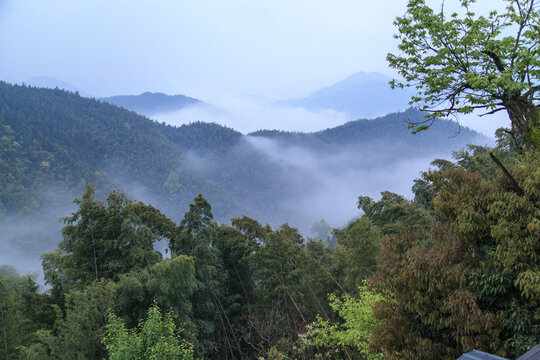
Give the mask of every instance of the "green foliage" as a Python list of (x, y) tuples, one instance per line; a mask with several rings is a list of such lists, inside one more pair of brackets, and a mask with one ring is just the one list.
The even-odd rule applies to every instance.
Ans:
[(162, 315), (158, 307), (155, 305), (148, 310), (148, 315), (146, 319), (140, 323), (138, 329), (129, 330), (125, 328), (124, 324), (114, 313), (110, 312), (107, 321), (106, 331), (102, 338), (107, 350), (109, 360), (126, 360), (130, 359), (143, 360), (161, 360), (176, 359), (189, 360), (193, 359), (193, 346), (184, 339), (179, 338), (183, 330), (176, 328), (173, 317), (172, 312)]
[(432, 221), (432, 216), (430, 212), (421, 207), (418, 207), (413, 203), (409, 201), (402, 196), (391, 192), (386, 191), (381, 193), (382, 197), (378, 202), (366, 196), (360, 196), (358, 199), (358, 207), (363, 210), (366, 217), (370, 220), (372, 224), (379, 227), (384, 235), (394, 233), (402, 228), (407, 228), (411, 231), (418, 231), (429, 228)]
[(89, 185), (87, 190), (80, 200), (74, 201), (80, 208), (69, 217), (63, 218), (66, 225), (62, 230), (63, 240), (59, 243), (57, 252), (43, 255), (45, 275), (45, 280), (53, 286), (54, 291), (68, 291), (72, 289), (82, 289), (94, 280), (103, 279), (117, 279), (119, 275), (138, 269), (142, 269), (157, 262), (161, 259), (161, 254), (154, 250), (154, 242), (163, 237), (170, 236), (175, 226), (171, 221), (150, 205), (145, 205), (141, 203), (134, 203), (123, 194), (118, 192), (111, 192), (107, 198), (107, 206), (94, 198), (94, 188)]
[(506, 169), (518, 184), (518, 190), (503, 171), (492, 169), (494, 165), (485, 161), (486, 149), (474, 149), (474, 154), (457, 153), (458, 163), (432, 172), (425, 178), (431, 188), (439, 190), (432, 202), (436, 217), (429, 230), (418, 232), (399, 231), (382, 238), (378, 272), (372, 281), (378, 291), (391, 296), (376, 307), (375, 316), (387, 321), (374, 332), (374, 343), (377, 349), (384, 350), (390, 359), (434, 359), (455, 357), (474, 348), (512, 358), (520, 355), (539, 341), (540, 318), (537, 311), (540, 298), (537, 284), (539, 264), (538, 259), (539, 247), (538, 219), (540, 179), (538, 175), (539, 162), (537, 154), (530, 153), (516, 157), (502, 154), (501, 158), (514, 158), (517, 162)]
[(118, 300), (115, 304), (115, 309), (117, 313), (122, 315), (127, 322), (128, 326), (135, 326), (144, 315), (153, 302), (164, 308), (171, 308), (175, 313), (175, 317), (182, 323), (188, 332), (192, 332), (193, 328), (192, 317), (193, 313), (190, 298), (196, 288), (195, 270), (193, 258), (183, 255), (172, 255), (171, 259), (164, 259), (159, 262), (140, 271), (134, 271), (126, 275), (120, 276), (115, 288), (118, 294)]
[(382, 321), (374, 317), (372, 308), (378, 302), (382, 300), (382, 295), (369, 291), (365, 285), (358, 286), (359, 294), (357, 298), (346, 294), (341, 297), (331, 294), (329, 298), (332, 309), (340, 315), (341, 323), (333, 323), (320, 317), (317, 318), (317, 321), (307, 327), (306, 335), (306, 340), (310, 345), (320, 347), (336, 354), (332, 357), (335, 358), (341, 354), (340, 358), (343, 357), (343, 353), (347, 352), (347, 358), (351, 358), (350, 352), (358, 359), (369, 359), (371, 360), (382, 359), (382, 354), (372, 352), (369, 347), (372, 334), (374, 328), (380, 325)]
[[(0, 358), (17, 358), (20, 354), (20, 347), (28, 345), (32, 342), (32, 333), (41, 327), (50, 326), (54, 320), (54, 314), (49, 306), (49, 302), (46, 296), (40, 293), (37, 285), (33, 277), (29, 275), (25, 276), (19, 275), (13, 268), (3, 265), (0, 268), (0, 306), (1, 310), (0, 323)], [(5, 344), (7, 344), (7, 357), (6, 354)]]
[[(497, 149), (473, 147), (455, 154), (456, 161), (435, 160), (435, 166), (416, 182), (413, 201), (386, 191), (378, 201), (362, 196), (357, 200), (365, 215), (334, 232), (338, 244), (334, 249), (318, 241), (306, 241), (298, 231), (286, 224), (275, 229), (246, 217), (232, 219), (230, 225), (215, 223), (210, 203), (200, 195), (196, 197), (178, 226), (150, 205), (131, 201), (119, 192), (110, 193), (105, 203), (96, 200), (91, 186), (78, 203), (78, 209), (67, 218), (59, 250), (44, 256), (47, 282), (52, 286), (48, 294), (40, 294), (31, 278), (21, 277), (6, 268), (0, 271), (0, 298), (5, 314), (10, 349), (15, 359), (61, 359), (100, 360), (106, 356), (140, 358), (178, 355), (218, 359), (253, 358), (329, 359), (334, 358), (451, 359), (473, 348), (515, 358), (539, 340), (540, 223), (540, 161), (537, 153), (516, 154), (503, 138)], [(157, 239), (168, 240), (172, 258), (164, 260), (152, 247)], [(171, 311), (162, 318), (157, 307)], [(106, 313), (114, 310), (107, 327)], [(181, 336), (173, 328), (185, 328)], [(491, 161), (494, 153), (500, 164)], [(349, 296), (359, 288), (359, 296)]]
[(344, 287), (353, 292), (359, 284), (360, 284), (376, 271), (376, 258), (379, 252), (379, 242), (381, 231), (379, 227), (373, 225), (369, 217), (365, 216), (350, 223), (343, 229), (336, 229), (334, 232), (338, 242), (337, 253), (345, 269)]
[(21, 354), (20, 358), (25, 360), (36, 359), (66, 360), (71, 359), (102, 359), (105, 355), (105, 348), (101, 345), (100, 338), (105, 325), (107, 309), (113, 306), (116, 299), (113, 282), (97, 281), (83, 290), (73, 291), (66, 296), (66, 304), (65, 313), (57, 310), (57, 317), (54, 327), (42, 328), (32, 334), (32, 342), (26, 346), (19, 347)]
[[(422, 109), (430, 112), (429, 117), (446, 116), (450, 114), (469, 114), (475, 109), (482, 109), (490, 113), (506, 110), (513, 124), (509, 132), (518, 148), (524, 146), (540, 146), (538, 134), (540, 123), (540, 113), (537, 108), (538, 100), (540, 65), (538, 38), (538, 28), (540, 14), (534, 0), (507, 0), (506, 10), (502, 14), (492, 11), (487, 17), (474, 14), (474, 0), (460, 0), (461, 14), (445, 12), (444, 1), (440, 11), (434, 10), (423, 0), (409, 0), (406, 14), (394, 21), (399, 32), (394, 36), (400, 41), (398, 55), (390, 54), (386, 57), (390, 66), (397, 69), (404, 80), (391, 82), (392, 87), (415, 87), (418, 94), (411, 99), (411, 103), (419, 103)], [(425, 130), (426, 125), (420, 125), (415, 131)]]
[(170, 247), (172, 254), (182, 254), (194, 257), (196, 286), (191, 298), (193, 309), (193, 320), (195, 324), (195, 335), (198, 341), (194, 344), (197, 356), (208, 356), (217, 352), (218, 317), (221, 320), (223, 311), (220, 301), (222, 294), (222, 282), (225, 274), (221, 271), (221, 266), (219, 249), (215, 247), (216, 235), (216, 225), (212, 222), (213, 218), (210, 204), (199, 194), (190, 205), (189, 211), (185, 213), (184, 217), (176, 229), (173, 237), (170, 242)]
[[(31, 214), (71, 199), (43, 196), (55, 184), (70, 192), (77, 193), (84, 191), (86, 184), (93, 184), (99, 197), (117, 188), (126, 190), (134, 185), (146, 187), (155, 198), (163, 204), (162, 210), (171, 212), (181, 206), (187, 206), (192, 198), (199, 192), (203, 192), (221, 209), (220, 216), (230, 216), (232, 209), (239, 210), (240, 206), (225, 190), (195, 171), (188, 170), (185, 152), (194, 149), (196, 145), (221, 149), (233, 147), (238, 141), (242, 134), (218, 125), (197, 123), (178, 127), (161, 124), (127, 110), (102, 102), (58, 89), (44, 89), (8, 84), (0, 81), (0, 213)], [(166, 179), (172, 171), (182, 177), (179, 186), (171, 192)]]

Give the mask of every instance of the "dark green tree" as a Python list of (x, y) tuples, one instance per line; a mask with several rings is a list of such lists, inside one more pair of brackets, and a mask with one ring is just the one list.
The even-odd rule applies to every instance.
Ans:
[(343, 285), (348, 291), (353, 292), (371, 275), (376, 271), (376, 258), (379, 252), (381, 231), (379, 227), (373, 225), (368, 215), (363, 217), (350, 223), (343, 229), (335, 229), (334, 234), (338, 242), (338, 246), (336, 250), (345, 272), (344, 277)]
[(196, 356), (217, 356), (219, 339), (227, 340), (221, 337), (223, 329), (227, 326), (223, 317), (224, 311), (222, 303), (222, 286), (224, 275), (221, 262), (219, 249), (215, 245), (217, 233), (217, 227), (214, 222), (210, 204), (199, 194), (189, 206), (189, 211), (185, 213), (184, 217), (176, 229), (169, 243), (172, 254), (192, 256), (194, 262), (195, 270), (196, 288), (191, 297), (191, 301), (193, 308), (193, 320), (195, 324), (195, 336), (198, 341), (194, 344)]
[(29, 275), (23, 276), (19, 275), (14, 269), (8, 266), (2, 265), (0, 268), (0, 305), (1, 309), (0, 318), (0, 358), (12, 358), (16, 359), (21, 355), (20, 348), (29, 345), (32, 341), (32, 334), (41, 327), (50, 327), (54, 322), (55, 315), (48, 298), (45, 294), (40, 293), (37, 285), (33, 277)]
[(94, 188), (89, 186), (81, 199), (74, 202), (79, 206), (77, 211), (63, 221), (67, 224), (62, 230), (63, 240), (59, 243), (57, 252), (43, 255), (45, 279), (53, 288), (53, 294), (66, 292), (72, 289), (82, 289), (93, 281), (99, 279), (118, 279), (119, 275), (135, 270), (144, 268), (159, 261), (162, 255), (153, 249), (155, 241), (162, 238), (170, 237), (175, 227), (174, 223), (150, 205), (134, 203), (123, 194), (115, 191), (110, 193), (107, 198), (107, 206), (94, 198)]

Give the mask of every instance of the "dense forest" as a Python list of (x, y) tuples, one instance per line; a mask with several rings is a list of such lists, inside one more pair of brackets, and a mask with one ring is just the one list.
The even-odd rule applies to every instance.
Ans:
[[(320, 182), (325, 180), (329, 173), (336, 177), (351, 170), (374, 171), (382, 164), (389, 166), (406, 160), (446, 153), (472, 142), (487, 141), (476, 133), (453, 122), (441, 120), (431, 134), (410, 135), (405, 124), (422, 118), (421, 112), (414, 109), (373, 120), (358, 120), (339, 127), (310, 134), (262, 131), (245, 136), (235, 130), (211, 123), (194, 123), (177, 127), (159, 123), (125, 109), (59, 89), (44, 89), (0, 83), (0, 215), (0, 226), (7, 238), (0, 246), (5, 252), (22, 251), (38, 256), (43, 252), (52, 250), (58, 241), (60, 226), (57, 219), (73, 211), (72, 200), (86, 190), (86, 184), (92, 184), (101, 198), (116, 188), (136, 199), (151, 203), (177, 222), (192, 199), (200, 192), (213, 205), (214, 215), (221, 223), (235, 217), (247, 215), (274, 226), (287, 222), (300, 226), (305, 234), (313, 222), (323, 217), (306, 211), (302, 202), (313, 197), (313, 191), (322, 192)], [(319, 160), (321, 169), (309, 171), (272, 156), (272, 151), (259, 146), (259, 142), (270, 140), (280, 152), (291, 155), (300, 150)]]
[[(500, 131), (496, 149), (475, 146), (454, 153), (455, 161), (435, 160), (432, 167), (413, 183), (413, 200), (385, 191), (379, 201), (360, 195), (357, 205), (364, 215), (322, 239), (305, 239), (298, 230), (286, 224), (272, 227), (245, 216), (232, 218), (227, 224), (215, 221), (210, 202), (200, 195), (193, 196), (186, 214), (174, 221), (154, 206), (129, 198), (95, 170), (95, 163), (114, 158), (126, 174), (138, 174), (150, 187), (165, 182), (180, 184), (181, 175), (171, 180), (172, 155), (198, 147), (216, 157), (243, 139), (241, 134), (214, 124), (196, 124), (175, 129), (120, 109), (59, 90), (44, 90), (3, 84), (3, 146), (2, 151), (3, 183), (13, 188), (3, 187), (3, 209), (24, 214), (41, 209), (31, 190), (46, 182), (59, 181), (82, 190), (73, 214), (64, 213), (62, 238), (56, 250), (42, 255), (47, 292), (42, 293), (32, 275), (22, 275), (3, 265), (0, 279), (4, 337), (8, 354), (15, 359), (101, 359), (108, 354), (111, 359), (150, 358), (152, 351), (166, 357), (187, 358), (348, 359), (359, 358), (452, 359), (472, 347), (514, 358), (539, 341), (537, 274), (539, 270), (539, 162), (537, 152), (519, 153), (508, 135)], [(250, 136), (272, 138), (320, 150), (334, 141), (347, 145), (377, 123), (361, 121), (313, 134), (260, 131)], [(83, 112), (66, 115), (62, 100), (91, 107)], [(41, 115), (64, 123), (31, 122), (28, 113)], [(403, 123), (396, 113), (384, 119), (386, 129)], [(25, 104), (20, 109), (6, 104), (9, 93)], [(57, 97), (55, 107), (49, 109), (41, 97)], [(197, 188), (209, 180), (199, 174)], [(111, 112), (107, 121), (100, 114), (104, 109)], [(160, 176), (143, 177), (149, 170)]]
[[(455, 161), (438, 160), (413, 183), (413, 200), (385, 191), (379, 201), (360, 195), (357, 205), (364, 215), (321, 239), (308, 239), (290, 225), (270, 226), (246, 216), (234, 217), (227, 223), (215, 220), (209, 200), (194, 194), (183, 217), (172, 220), (159, 209), (112, 189), (123, 183), (109, 180), (95, 169), (98, 163), (114, 158), (122, 174), (139, 176), (150, 187), (184, 185), (185, 177), (171, 175), (170, 167), (187, 151), (199, 148), (201, 153), (225, 159), (229, 150), (244, 140), (241, 134), (214, 124), (195, 124), (174, 129), (121, 109), (64, 91), (36, 89), (2, 84), (2, 122), (3, 210), (29, 214), (42, 206), (32, 191), (49, 182), (61, 182), (81, 191), (73, 213), (63, 213), (62, 239), (56, 250), (42, 255), (47, 292), (41, 292), (33, 275), (21, 275), (8, 266), (1, 267), (0, 284), (5, 346), (0, 353), (14, 359), (51, 359), (160, 358), (375, 359), (451, 359), (474, 348), (509, 357), (518, 356), (539, 341), (537, 274), (539, 270), (539, 161), (537, 152), (520, 152), (509, 135), (501, 131), (496, 149), (474, 146), (454, 153)], [(360, 121), (312, 134), (261, 131), (252, 135), (317, 150), (351, 142), (378, 127), (376, 122)], [(392, 125), (406, 127), (398, 113), (382, 119), (386, 131), (377, 136), (386, 138)], [(210, 183), (203, 171), (194, 188)], [(428, 140), (411, 136), (410, 147)], [(74, 103), (86, 110), (78, 112), (69, 106)], [(425, 133), (442, 142), (435, 131)], [(34, 114), (41, 114), (41, 121), (32, 121)]]
[[(303, 238), (297, 230), (287, 225), (272, 228), (247, 217), (233, 218), (228, 226), (214, 221), (210, 204), (198, 194), (178, 224), (150, 205), (132, 200), (114, 190), (101, 202), (90, 185), (77, 203), (77, 210), (64, 218), (63, 238), (56, 251), (42, 255), (43, 267), (50, 290), (41, 294), (32, 276), (23, 276), (4, 266), (0, 276), (4, 325), (10, 359), (101, 359), (108, 353), (111, 359), (126, 358), (128, 352), (143, 359), (153, 351), (182, 358), (354, 359), (383, 357), (409, 359), (452, 359), (473, 348), (514, 358), (539, 341), (537, 273), (540, 269), (539, 248), (540, 163), (537, 154), (517, 154), (503, 137), (496, 149), (473, 147), (455, 154), (455, 161), (435, 160), (434, 168), (415, 181), (413, 201), (386, 191), (378, 201), (360, 195), (357, 203), (365, 215), (334, 232), (335, 244)], [(490, 150), (501, 160), (519, 185), (518, 191), (489, 156)], [(159, 239), (168, 242), (165, 252), (156, 251), (154, 245)]]
[[(214, 124), (196, 123), (175, 128), (118, 107), (66, 91), (0, 84), (0, 207), (2, 236), (11, 240), (7, 226), (18, 217), (26, 219), (26, 228), (39, 228), (50, 204), (76, 193), (73, 209), (63, 213), (60, 240), (41, 255), (45, 290), (34, 276), (22, 274), (8, 265), (0, 265), (0, 358), (26, 360), (229, 359), (321, 359), (450, 360), (474, 349), (514, 360), (540, 342), (540, 87), (538, 26), (540, 14), (534, 0), (509, 0), (505, 12), (478, 16), (470, 10), (473, 0), (461, 0), (462, 14), (433, 10), (422, 0), (409, 0), (406, 14), (395, 21), (399, 51), (386, 58), (403, 78), (391, 82), (391, 87), (416, 90), (411, 102), (421, 107), (371, 120), (357, 120), (336, 128), (309, 134), (262, 130), (248, 135)], [(333, 228), (322, 218), (310, 228), (317, 238), (309, 238), (289, 223), (277, 224), (285, 204), (315, 195), (310, 190), (325, 173), (314, 159), (325, 158), (328, 172), (340, 175), (343, 164), (326, 155), (335, 151), (350, 169), (363, 166), (374, 173), (382, 162), (393, 168), (400, 160), (428, 155), (433, 161), (412, 183), (412, 197), (385, 190), (376, 198), (359, 190), (355, 197), (360, 216)], [(497, 130), (495, 146), (468, 145), (454, 152), (452, 161), (437, 157), (442, 144), (447, 150), (477, 135), (439, 117), (471, 113), (482, 109), (488, 115), (505, 110), (511, 126)], [(24, 245), (37, 249), (47, 236), (36, 231)], [(335, 213), (340, 205), (324, 203)], [(451, 127), (460, 135), (447, 138)]]

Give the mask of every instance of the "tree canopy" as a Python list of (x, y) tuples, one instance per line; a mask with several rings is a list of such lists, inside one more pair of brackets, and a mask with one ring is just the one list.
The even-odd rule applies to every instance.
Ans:
[[(396, 68), (404, 80), (395, 80), (390, 84), (394, 87), (415, 87), (418, 93), (411, 100), (429, 113), (427, 122), (435, 117), (470, 113), (477, 109), (485, 110), (484, 115), (506, 110), (511, 120), (511, 127), (508, 132), (519, 147), (540, 147), (540, 119), (539, 115), (540, 63), (538, 40), (540, 28), (540, 14), (538, 4), (535, 0), (506, 0), (506, 9), (502, 14), (492, 10), (486, 17), (474, 13), (474, 0), (460, 0), (461, 12), (448, 13), (443, 2), (439, 11), (433, 9), (423, 0), (409, 0), (406, 14), (394, 20), (399, 32), (394, 36), (400, 41), (398, 54), (388, 54), (387, 59), (391, 67)], [(416, 127), (415, 131), (421, 131), (430, 126), (425, 123)]]

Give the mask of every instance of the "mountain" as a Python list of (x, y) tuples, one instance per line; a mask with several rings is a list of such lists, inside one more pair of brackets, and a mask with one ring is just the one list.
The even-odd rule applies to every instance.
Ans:
[(182, 95), (168, 95), (161, 93), (156, 93), (146, 92), (139, 95), (124, 95), (101, 98), (102, 101), (122, 107), (129, 110), (134, 111), (140, 114), (150, 116), (159, 113), (164, 113), (179, 110), (186, 107), (194, 105), (201, 105), (204, 103), (199, 100)]
[[(184, 151), (189, 145), (180, 146), (171, 139), (182, 138), (182, 134), (196, 128), (197, 124), (175, 128), (152, 121), (147, 118), (106, 103), (101, 102), (58, 89), (53, 90), (6, 84), (0, 81), (0, 137), (3, 141), (0, 182), (0, 212), (20, 212), (25, 213), (36, 211), (45, 206), (40, 193), (52, 184), (59, 184), (67, 189), (80, 193), (86, 183), (95, 183), (103, 194), (114, 188), (143, 188), (158, 201), (165, 196), (178, 207), (186, 206), (197, 193), (202, 191), (219, 203), (219, 198), (223, 196), (228, 208), (234, 208), (235, 201), (214, 184), (182, 166)], [(174, 195), (168, 194), (163, 188), (171, 172), (182, 173), (186, 179)]]
[[(0, 82), (0, 231), (4, 236), (3, 242), (13, 245), (26, 244), (40, 253), (48, 249), (43, 247), (58, 239), (60, 224), (55, 220), (72, 212), (72, 198), (81, 195), (87, 184), (93, 184), (102, 199), (112, 189), (119, 189), (135, 199), (154, 205), (175, 220), (179, 219), (199, 192), (212, 204), (214, 214), (219, 221), (226, 221), (235, 216), (247, 215), (274, 225), (286, 222), (304, 229), (324, 217), (335, 227), (345, 222), (357, 213), (355, 198), (363, 193), (372, 196), (385, 189), (403, 193), (412, 186), (412, 181), (435, 157), (446, 156), (470, 143), (484, 144), (488, 140), (473, 131), (446, 120), (437, 120), (430, 130), (414, 136), (409, 133), (406, 122), (420, 122), (424, 115), (415, 108), (371, 120), (353, 121), (338, 127), (314, 133), (299, 133), (262, 130), (245, 136), (233, 129), (210, 123), (194, 123), (177, 127), (163, 124), (110, 104), (58, 89), (43, 89)], [(16, 239), (4, 234), (18, 234)]]
[(311, 133), (291, 132), (275, 130), (260, 130), (249, 134), (249, 136), (271, 138), (291, 145), (306, 146), (315, 149), (320, 149), (326, 146), (340, 146), (382, 143), (386, 146), (398, 143), (401, 146), (406, 144), (413, 152), (435, 151), (436, 152), (447, 151), (463, 145), (464, 141), (471, 140), (475, 137), (482, 138), (479, 134), (467, 127), (462, 127), (457, 122), (439, 119), (433, 122), (429, 130), (420, 132), (414, 136), (406, 125), (425, 122), (425, 113), (412, 107), (404, 111), (391, 113), (372, 119), (362, 119), (351, 121), (336, 127)]
[(308, 97), (300, 99), (285, 100), (277, 103), (278, 105), (288, 107), (302, 107), (314, 111), (329, 109), (349, 114), (353, 118), (357, 119), (362, 118), (370, 118), (383, 115), (392, 112), (406, 110), (409, 106), (409, 101), (413, 93), (407, 89), (400, 89), (392, 90), (388, 84), (391, 78), (381, 73), (372, 73), (358, 72), (332, 85), (316, 91)]

